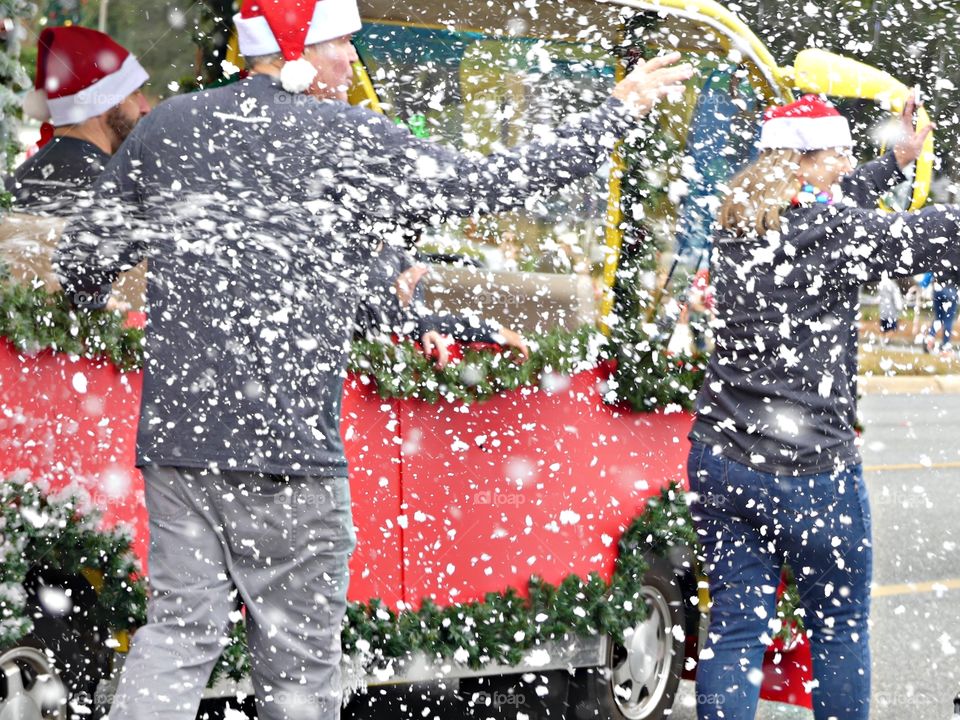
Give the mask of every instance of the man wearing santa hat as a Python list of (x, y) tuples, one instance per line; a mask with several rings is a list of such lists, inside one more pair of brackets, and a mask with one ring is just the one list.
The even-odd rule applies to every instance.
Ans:
[(21, 165), (6, 184), (14, 199), (14, 206), (18, 211), (69, 215), (74, 203), (93, 182), (141, 118), (149, 112), (149, 106), (140, 89), (149, 77), (135, 57), (104, 33), (78, 26), (46, 28), (39, 36), (35, 86), (24, 101), (24, 113), (44, 122), (40, 150)]
[(361, 28), (356, 0), (245, 0), (235, 22), (251, 76), (230, 86), (168, 99), (142, 120), (96, 182), (93, 201), (66, 230), (55, 260), (66, 291), (77, 298), (100, 297), (119, 272), (149, 256), (149, 323), (137, 455), (143, 473), (150, 530), (149, 573), (153, 592), (146, 625), (136, 632), (110, 718), (191, 719), (242, 600), (260, 720), (337, 719), (340, 706), (340, 636), (354, 535), (347, 470), (339, 424), (342, 391), (358, 298), (371, 257), (389, 227), (520, 207), (596, 171), (615, 145), (660, 98), (680, 88), (693, 71), (675, 53), (639, 65), (600, 107), (527, 145), (479, 159), (416, 137), (378, 113), (344, 103), (356, 56), (350, 36)]

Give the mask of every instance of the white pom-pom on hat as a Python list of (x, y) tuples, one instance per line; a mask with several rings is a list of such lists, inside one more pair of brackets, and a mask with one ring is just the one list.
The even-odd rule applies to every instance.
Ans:
[(51, 119), (51, 115), (46, 91), (42, 90), (31, 89), (26, 94), (23, 101), (23, 111), (25, 115), (43, 122), (47, 122)]
[(310, 88), (317, 74), (317, 70), (312, 63), (302, 57), (295, 60), (285, 62), (281, 70), (280, 76), (281, 84), (286, 91), (293, 93), (300, 93), (304, 92)]

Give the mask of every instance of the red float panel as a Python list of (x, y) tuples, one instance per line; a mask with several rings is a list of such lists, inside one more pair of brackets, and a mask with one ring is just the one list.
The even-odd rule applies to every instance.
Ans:
[(136, 422), (138, 418), (142, 378), (140, 373), (121, 373), (111, 365), (44, 351), (34, 356), (20, 355), (8, 341), (0, 341), (0, 474), (7, 476), (22, 470), (24, 478), (40, 483), (54, 493), (69, 487), (102, 513), (105, 526), (126, 525), (130, 530), (138, 556), (144, 557), (148, 541), (143, 500), (142, 476), (135, 466)]
[[(476, 405), (384, 400), (354, 377), (345, 386), (342, 429), (348, 459), (358, 546), (351, 563), (350, 600), (365, 601), (378, 596), (392, 607), (430, 597), (442, 604), (470, 601), (511, 586), (523, 590), (532, 574), (557, 584), (570, 573), (611, 575), (620, 534), (665, 482), (684, 481), (689, 413), (624, 413), (601, 402), (605, 372), (600, 369), (568, 377), (548, 377), (541, 388), (520, 390)], [(135, 550), (145, 564), (148, 535), (141, 473), (133, 466), (142, 377), (139, 372), (121, 373), (111, 365), (48, 352), (26, 357), (0, 339), (0, 476), (19, 472), (55, 492), (70, 486), (102, 512), (105, 527), (126, 524), (133, 537)], [(805, 643), (780, 656), (768, 652), (763, 697), (810, 706), (803, 684), (810, 676), (809, 648)]]
[(353, 517), (357, 532), (357, 547), (350, 563), (351, 576), (348, 597), (355, 601), (366, 601), (372, 598), (379, 598), (395, 609), (403, 600), (402, 563), (402, 532), (397, 519), (400, 513), (400, 485), (401, 469), (399, 421), (396, 402), (380, 398), (369, 385), (364, 385), (352, 375), (345, 384), (342, 412), (341, 431), (349, 464)]
[(629, 522), (642, 510), (645, 500), (671, 480), (684, 481), (690, 414), (625, 414), (602, 403), (603, 371), (595, 370), (569, 377), (549, 377), (543, 389), (524, 389), (475, 405), (404, 402), (401, 417), (403, 436), (403, 521), (406, 527), (404, 563), (406, 600), (414, 605), (427, 596), (442, 604), (480, 599), (485, 593), (511, 587), (523, 588), (533, 573), (555, 584), (571, 573), (583, 575), (595, 570), (609, 579), (617, 552), (616, 542)]

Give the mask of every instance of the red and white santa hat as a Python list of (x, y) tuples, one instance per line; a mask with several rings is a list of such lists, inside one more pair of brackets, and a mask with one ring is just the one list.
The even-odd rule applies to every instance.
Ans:
[(288, 92), (302, 92), (310, 88), (316, 73), (315, 67), (302, 58), (304, 47), (354, 33), (361, 29), (361, 20), (356, 0), (244, 0), (239, 13), (233, 17), (238, 35), (240, 53), (248, 57), (281, 53), (286, 61), (281, 71), (281, 83)]
[(788, 105), (769, 108), (764, 115), (759, 145), (760, 149), (793, 149), (805, 152), (833, 148), (850, 147), (854, 145), (848, 122), (834, 107), (816, 95), (806, 95)]
[(101, 114), (121, 103), (129, 95), (141, 87), (149, 76), (134, 56), (107, 35), (92, 29), (76, 26), (45, 28), (39, 36), (36, 75), (34, 89), (28, 93), (24, 101), (24, 112), (31, 117), (59, 126), (78, 123)]

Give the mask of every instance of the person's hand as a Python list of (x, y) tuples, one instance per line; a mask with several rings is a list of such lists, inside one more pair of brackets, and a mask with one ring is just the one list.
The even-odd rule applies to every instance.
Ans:
[(395, 292), (400, 303), (401, 307), (407, 307), (412, 303), (417, 286), (424, 275), (429, 272), (429, 268), (425, 265), (414, 265), (398, 275), (394, 285)]
[(899, 138), (894, 148), (894, 154), (899, 167), (904, 169), (917, 160), (922, 152), (923, 145), (927, 137), (934, 129), (935, 125), (931, 124), (918, 131), (915, 126), (914, 115), (917, 107), (916, 92), (911, 92), (901, 115), (901, 129)]
[(518, 333), (508, 328), (501, 328), (498, 334), (499, 335), (498, 342), (505, 347), (514, 348), (521, 354), (523, 361), (529, 360), (529, 349), (523, 337)]
[(683, 83), (693, 75), (694, 67), (687, 63), (676, 65), (681, 56), (679, 52), (672, 52), (646, 61), (640, 60), (634, 70), (614, 87), (612, 96), (624, 102), (635, 116), (639, 118), (647, 114), (661, 98), (671, 94), (680, 94), (683, 90)]
[(427, 331), (421, 338), (421, 342), (423, 353), (428, 359), (435, 358), (435, 365), (440, 369), (445, 368), (450, 359), (449, 344), (449, 340), (437, 331)]

